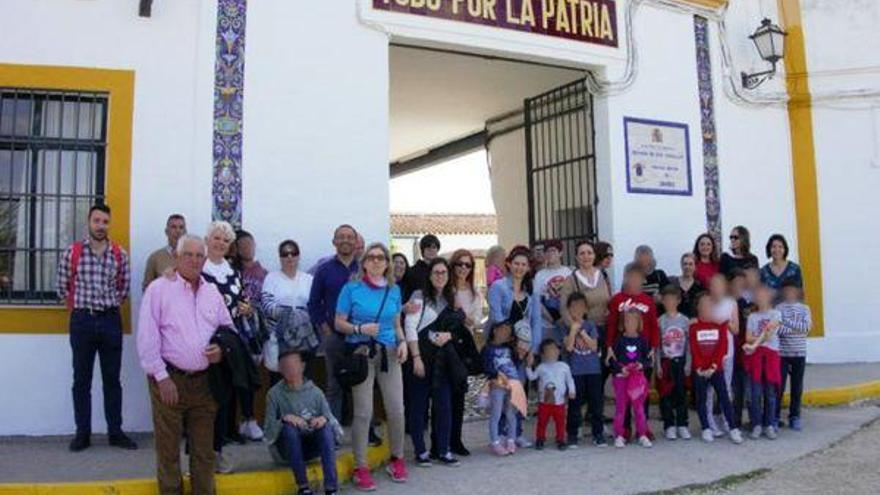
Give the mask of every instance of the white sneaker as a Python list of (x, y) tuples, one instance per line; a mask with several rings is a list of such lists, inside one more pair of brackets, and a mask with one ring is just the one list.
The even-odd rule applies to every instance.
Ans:
[(234, 469), (233, 463), (229, 460), (220, 452), (215, 452), (215, 465), (214, 467), (215, 473), (226, 474), (232, 473)]
[(722, 430), (715, 428), (717, 429), (712, 429), (710, 430), (713, 437), (719, 438), (725, 436), (725, 434)]
[(777, 438), (778, 434), (775, 427), (769, 425), (766, 429), (766, 434), (767, 438), (771, 440), (775, 440)]
[(262, 440), (264, 435), (262, 430), (259, 426), (255, 420), (244, 421), (240, 426), (239, 431), (240, 435), (252, 441), (257, 441)]
[(667, 427), (665, 433), (665, 438), (668, 440), (673, 441), (677, 439), (678, 437), (677, 432), (675, 427)]
[(652, 447), (652, 443), (648, 437), (646, 436), (640, 436), (638, 440), (640, 445), (643, 447), (647, 448), (651, 448)]
[(525, 449), (531, 448), (534, 445), (524, 436), (519, 436), (515, 441), (516, 447), (520, 448)]
[(619, 436), (615, 438), (614, 445), (617, 448), (624, 448), (626, 444), (626, 443), (623, 437)]
[(678, 427), (678, 437), (684, 440), (690, 440), (692, 437), (688, 427), (683, 426), (679, 426), (681, 427)]
[(715, 438), (714, 434), (713, 434), (712, 430), (707, 428), (702, 431), (702, 440), (705, 442), (713, 442)]
[(730, 437), (731, 441), (735, 444), (740, 444), (744, 441), (743, 440), (741, 432), (738, 428), (735, 428), (730, 431)]
[(763, 432), (761, 426), (754, 426), (750, 434), (750, 438), (754, 440), (756, 440), (760, 438)]

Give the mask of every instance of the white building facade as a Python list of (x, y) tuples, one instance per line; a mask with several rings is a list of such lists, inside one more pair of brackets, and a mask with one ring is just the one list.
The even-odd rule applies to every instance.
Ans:
[[(726, 234), (735, 224), (749, 227), (759, 259), (768, 235), (781, 232), (791, 242), (791, 258), (802, 265), (815, 327), (808, 358), (812, 362), (880, 361), (880, 332), (872, 320), (880, 293), (870, 277), (879, 270), (880, 231), (875, 220), (880, 204), (880, 71), (874, 54), (880, 52), (880, 4), (871, 0), (728, 2), (724, 0), (312, 0), (155, 0), (150, 17), (138, 16), (138, 1), (13, 0), (5, 2), (0, 22), (0, 177), (6, 222), (17, 222), (0, 234), (4, 291), (0, 307), (0, 393), (8, 401), (0, 413), (1, 435), (70, 433), (74, 427), (70, 396), (71, 370), (66, 311), (51, 302), (52, 247), (85, 232), (84, 205), (98, 197), (114, 208), (111, 236), (132, 254), (133, 287), (127, 321), (134, 332), (145, 256), (164, 242), (162, 231), (168, 213), (184, 213), (191, 232), (200, 232), (212, 218), (226, 218), (254, 233), (262, 259), (272, 260), (276, 242), (289, 237), (301, 243), (305, 266), (331, 251), (330, 236), (336, 224), (352, 223), (370, 240), (389, 240), (389, 44), (396, 43), (563, 67), (591, 73), (596, 234), (614, 245), (620, 268), (638, 243), (650, 243), (666, 271), (677, 273), (678, 260), (702, 231)], [(523, 201), (525, 162), (524, 132), (505, 133), (488, 145), (502, 244), (529, 241), (528, 204)], [(743, 90), (739, 73), (765, 70), (748, 37), (766, 16), (789, 32), (778, 76), (754, 90)], [(151, 430), (149, 399), (130, 333), (123, 352), (124, 427), (137, 431)], [(662, 141), (671, 147), (668, 182), (644, 175), (632, 158)], [(95, 431), (103, 431), (99, 372), (93, 392)], [(45, 131), (49, 139), (27, 141), (30, 132)], [(652, 184), (673, 189), (678, 194), (657, 194)], [(44, 129), (51, 120), (62, 126), (54, 135)], [(9, 122), (27, 122), (20, 131)]]

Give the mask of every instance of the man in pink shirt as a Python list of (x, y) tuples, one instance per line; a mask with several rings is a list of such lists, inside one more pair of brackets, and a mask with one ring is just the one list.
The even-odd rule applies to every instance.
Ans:
[(217, 407), (210, 390), (207, 370), (210, 364), (222, 361), (222, 352), (219, 346), (209, 342), (217, 327), (234, 325), (217, 287), (202, 280), (201, 273), (206, 257), (206, 245), (200, 237), (185, 235), (178, 240), (175, 278), (161, 277), (152, 282), (144, 293), (138, 322), (137, 347), (141, 365), (148, 377), (153, 413), (159, 490), (162, 495), (183, 494), (179, 448), (185, 422), (190, 451), (190, 470), (192, 477), (192, 494), (197, 495), (212, 495), (214, 491), (214, 465), (213, 436), (214, 420)]

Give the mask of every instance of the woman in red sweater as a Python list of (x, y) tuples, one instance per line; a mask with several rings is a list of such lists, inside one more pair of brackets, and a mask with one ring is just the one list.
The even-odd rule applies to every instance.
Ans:
[[(707, 388), (711, 385), (719, 399), (721, 409), (729, 425), (734, 425), (732, 405), (728, 393), (723, 371), (723, 363), (727, 350), (728, 331), (726, 323), (716, 323), (712, 321), (713, 305), (709, 295), (705, 293), (698, 297), (697, 302), (698, 320), (689, 327), (689, 340), (692, 358), (693, 383), (697, 398), (697, 410), (702, 430), (702, 439), (707, 442), (714, 442), (714, 436), (708, 422), (708, 409), (706, 403)], [(742, 436), (738, 427), (730, 430), (730, 437), (734, 444), (742, 443)]]
[(695, 278), (702, 286), (708, 288), (711, 278), (719, 272), (719, 256), (717, 247), (714, 239), (707, 233), (703, 233), (698, 236), (694, 245), (693, 251), (696, 261), (696, 265)]

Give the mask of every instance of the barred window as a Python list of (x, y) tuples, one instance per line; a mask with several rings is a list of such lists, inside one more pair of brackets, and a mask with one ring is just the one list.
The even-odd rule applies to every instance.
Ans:
[(107, 93), (55, 91), (0, 87), (0, 305), (58, 304), (55, 288), (56, 269), (60, 254), (73, 240), (82, 238), (87, 232), (87, 212), (91, 205), (104, 201), (107, 107)]

